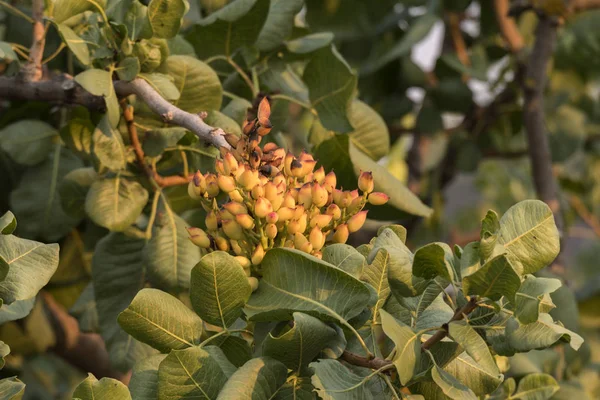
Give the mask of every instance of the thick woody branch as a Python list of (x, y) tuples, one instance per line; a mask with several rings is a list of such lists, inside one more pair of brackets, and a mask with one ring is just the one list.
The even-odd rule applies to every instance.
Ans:
[(122, 373), (112, 369), (104, 342), (100, 335), (93, 333), (84, 333), (79, 330), (78, 322), (71, 316), (66, 311), (62, 306), (58, 304), (50, 294), (46, 292), (41, 292), (40, 294), (51, 323), (52, 327), (57, 339), (57, 341), (53, 351), (72, 365), (85, 372), (91, 372), (99, 379), (103, 377), (109, 377), (117, 379), (127, 384), (130, 377), (130, 373)]
[(392, 365), (392, 361), (387, 360), (380, 358), (374, 358), (370, 359), (348, 351), (344, 351), (341, 357), (342, 360), (350, 364), (355, 365), (361, 367), (373, 369), (379, 369), (388, 365)]
[(509, 0), (494, 0), (494, 5), (497, 22), (502, 35), (506, 41), (510, 51), (514, 54), (518, 53), (524, 48), (524, 41), (518, 28), (514, 20), (509, 17)]
[(224, 138), (225, 132), (220, 128), (215, 128), (205, 123), (199, 115), (189, 113), (178, 108), (170, 103), (161, 96), (143, 79), (137, 78), (130, 82), (118, 81), (113, 84), (119, 97), (125, 97), (134, 94), (147, 104), (152, 111), (160, 115), (164, 121), (170, 123), (186, 128), (197, 135), (202, 140), (213, 145), (218, 148), (222, 147), (231, 148)]
[(17, 77), (10, 78), (0, 76), (0, 99), (12, 100), (35, 101), (45, 102), (62, 105), (81, 105), (92, 111), (106, 112), (106, 106), (103, 96), (95, 96), (88, 92), (71, 78), (62, 75), (52, 80), (28, 82)]
[(564, 228), (564, 223), (560, 208), (560, 204), (558, 196), (558, 184), (552, 170), (552, 161), (548, 135), (545, 128), (544, 103), (544, 92), (546, 85), (546, 71), (549, 61), (552, 56), (556, 39), (557, 28), (556, 23), (553, 19), (546, 17), (541, 17), (537, 26), (534, 46), (529, 59), (522, 84), (525, 95), (523, 109), (523, 117), (527, 135), (529, 155), (531, 160), (533, 180), (537, 195), (541, 200), (547, 203), (553, 212), (556, 224), (562, 235)]

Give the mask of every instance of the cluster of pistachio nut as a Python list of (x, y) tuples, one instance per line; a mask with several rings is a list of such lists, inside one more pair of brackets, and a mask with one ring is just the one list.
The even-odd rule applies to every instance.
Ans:
[[(326, 174), (322, 166), (315, 170), (316, 162), (310, 154), (303, 152), (297, 157), (271, 142), (259, 147), (260, 139), (271, 130), (269, 102), (265, 96), (258, 106), (255, 114), (250, 111), (241, 136), (227, 135), (226, 139), (233, 149), (221, 149), (221, 159), (217, 159), (215, 166), (216, 174), (196, 172), (188, 187), (189, 196), (199, 200), (206, 211), (206, 231), (198, 228), (188, 228), (190, 238), (196, 245), (209, 251), (220, 250), (232, 253), (248, 273), (252, 265), (260, 264), (266, 252), (273, 247), (291, 247), (321, 258), (321, 250), (328, 239), (334, 243), (345, 243), (350, 233), (358, 231), (364, 224), (368, 212), (362, 210), (367, 202), (374, 205), (385, 204), (389, 198), (386, 194), (375, 191), (371, 172), (362, 172), (358, 180), (358, 190), (346, 191), (336, 189), (336, 175), (332, 172)], [(222, 193), (226, 193), (226, 201), (222, 204), (217, 203), (217, 197)]]

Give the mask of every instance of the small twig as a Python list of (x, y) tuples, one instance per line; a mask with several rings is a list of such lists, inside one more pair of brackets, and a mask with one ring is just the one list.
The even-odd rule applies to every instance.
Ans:
[(518, 28), (514, 20), (509, 17), (509, 0), (494, 0), (494, 5), (497, 22), (502, 35), (507, 42), (509, 50), (514, 54), (518, 53), (524, 48), (524, 41)]
[(193, 175), (181, 176), (176, 175), (163, 177), (155, 170), (150, 167), (146, 162), (144, 153), (137, 132), (137, 128), (134, 121), (133, 108), (124, 101), (121, 103), (123, 111), (123, 115), (127, 126), (130, 140), (136, 156), (137, 162), (149, 179), (154, 180), (159, 187), (177, 186), (178, 185), (188, 184)]
[(29, 16), (17, 8), (13, 6), (9, 3), (5, 1), (1, 0), (0, 1), (0, 6), (4, 7), (6, 9), (13, 14), (20, 17), (25, 19), (28, 22), (32, 24), (35, 22), (34, 19)]
[(600, 8), (600, 0), (571, 0), (569, 3), (569, 11), (577, 13), (577, 12), (581, 12), (593, 9)]
[(61, 43), (57, 49), (49, 56), (46, 59), (42, 60), (42, 64), (45, 64), (49, 62), (57, 56), (58, 56), (63, 49), (67, 47), (66, 46), (64, 43)]
[(348, 351), (344, 351), (340, 358), (350, 364), (362, 367), (373, 369), (378, 369), (392, 364), (392, 361), (387, 360), (380, 358), (372, 358), (370, 359)]
[(448, 323), (447, 323), (439, 330), (420, 346), (422, 350), (428, 350), (443, 339), (448, 335), (448, 324), (454, 321), (462, 320), (464, 316), (470, 314), (478, 306), (477, 301), (479, 300), (474, 296), (470, 298), (467, 304), (455, 311), (455, 313)]
[(207, 124), (196, 114), (192, 114), (182, 110), (167, 101), (144, 80), (138, 78), (130, 82), (120, 81), (115, 82), (114, 85), (116, 92), (120, 97), (125, 97), (134, 94), (147, 104), (152, 111), (163, 117), (165, 121), (185, 128), (197, 135), (200, 139), (207, 143), (213, 144), (217, 148), (224, 147), (229, 149), (230, 145), (224, 139), (225, 132), (220, 128), (216, 128)]
[(44, 0), (32, 0), (32, 7), (33, 27), (32, 44), (30, 50), (30, 63), (29, 67), (25, 69), (25, 79), (29, 81), (40, 81), (43, 75), (42, 64), (43, 55), (45, 44), (45, 28), (43, 22), (44, 4)]
[(450, 33), (455, 50), (456, 50), (457, 56), (460, 61), (465, 67), (469, 67), (471, 65), (470, 60), (467, 49), (460, 27), (460, 16), (456, 13), (448, 13), (448, 24)]
[(600, 222), (588, 209), (581, 199), (574, 195), (570, 195), (569, 200), (570, 204), (577, 213), (582, 220), (592, 229), (596, 236), (600, 237)]

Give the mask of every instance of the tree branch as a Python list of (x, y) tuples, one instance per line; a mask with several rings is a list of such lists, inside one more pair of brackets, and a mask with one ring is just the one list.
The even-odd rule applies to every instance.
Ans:
[(514, 54), (518, 53), (524, 48), (524, 41), (514, 20), (509, 17), (509, 0), (494, 0), (494, 5), (497, 23), (502, 34), (508, 45), (510, 51)]
[(26, 81), (40, 81), (43, 75), (42, 62), (45, 44), (45, 28), (43, 23), (44, 5), (44, 0), (32, 0), (32, 6), (33, 28), (32, 43), (29, 54), (30, 62), (27, 67), (23, 69), (23, 76)]
[(374, 358), (370, 359), (348, 351), (344, 351), (341, 357), (341, 359), (347, 362), (347, 363), (361, 367), (373, 369), (379, 369), (388, 365), (392, 365), (392, 361), (387, 360), (380, 358)]
[(570, 11), (576, 13), (598, 8), (600, 8), (600, 0), (571, 0), (569, 6)]
[(31, 82), (24, 81), (18, 77), (4, 77), (0, 76), (0, 98), (10, 100), (38, 101), (66, 105), (81, 105), (93, 111), (106, 112), (106, 105), (103, 97), (93, 95), (87, 91), (75, 81), (65, 75), (61, 75), (51, 80)]
[(164, 176), (159, 175), (157, 171), (152, 169), (145, 161), (145, 157), (137, 132), (137, 128), (135, 125), (134, 120), (133, 107), (123, 102), (122, 103), (123, 113), (127, 126), (131, 143), (134, 149), (137, 161), (140, 166), (144, 171), (148, 178), (155, 181), (160, 187), (175, 186), (189, 183), (193, 175), (185, 177), (176, 175), (163, 177)]
[(166, 100), (158, 93), (143, 79), (137, 78), (130, 82), (116, 81), (114, 85), (116, 92), (120, 97), (125, 97), (134, 94), (147, 104), (151, 110), (160, 115), (165, 122), (171, 123), (185, 128), (196, 134), (200, 139), (213, 145), (218, 148), (223, 147), (230, 149), (230, 145), (224, 139), (225, 132), (220, 128), (213, 127), (205, 123), (199, 115), (186, 112), (173, 105)]
[(422, 350), (428, 350), (443, 339), (448, 335), (448, 324), (454, 321), (462, 320), (464, 316), (470, 314), (477, 307), (477, 303), (478, 299), (474, 296), (461, 308), (456, 310), (455, 313), (448, 323), (447, 323), (439, 330), (420, 346)]
[(99, 380), (103, 377), (109, 377), (117, 379), (127, 384), (130, 378), (131, 373), (123, 373), (113, 370), (110, 364), (108, 354), (106, 350), (104, 342), (100, 335), (95, 333), (84, 333), (80, 331), (78, 323), (75, 318), (68, 314), (64, 308), (56, 302), (54, 298), (48, 292), (42, 291), (39, 295), (43, 301), (53, 329), (57, 339), (57, 341), (53, 351), (72, 365), (85, 372), (92, 372)]
[(448, 14), (448, 24), (453, 45), (457, 54), (457, 56), (460, 61), (465, 67), (469, 67), (471, 64), (466, 45), (461, 31), (460, 24), (460, 18), (459, 14), (452, 12)]
[(552, 170), (552, 161), (548, 136), (545, 128), (544, 101), (543, 97), (546, 84), (546, 69), (553, 52), (556, 39), (556, 21), (543, 15), (539, 20), (536, 30), (535, 41), (523, 79), (521, 83), (525, 95), (523, 109), (523, 117), (527, 135), (529, 155), (531, 160), (533, 179), (537, 195), (542, 201), (546, 202), (553, 212), (557, 227), (562, 236), (564, 229), (563, 217), (560, 211), (560, 204), (558, 196), (558, 185)]
[(583, 221), (587, 224), (598, 237), (600, 237), (600, 222), (595, 215), (591, 213), (581, 199), (575, 195), (571, 195), (569, 198), (570, 203), (572, 207)]

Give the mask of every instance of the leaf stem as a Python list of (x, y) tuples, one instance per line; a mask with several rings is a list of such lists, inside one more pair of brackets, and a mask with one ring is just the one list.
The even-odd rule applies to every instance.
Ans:
[(234, 333), (247, 333), (253, 335), (253, 332), (250, 331), (246, 329), (238, 329), (230, 330), (224, 329), (223, 331), (219, 332), (212, 336), (211, 336), (199, 344), (199, 347), (203, 347), (208, 343), (217, 338), (224, 335), (228, 335)]
[(150, 240), (152, 236), (152, 230), (154, 223), (156, 215), (157, 210), (158, 200), (161, 194), (161, 191), (159, 187), (155, 192), (154, 194), (151, 211), (148, 223), (146, 230), (146, 236), (147, 240)]
[(269, 97), (274, 100), (276, 100), (276, 99), (288, 101), (299, 105), (311, 111), (311, 112), (315, 112), (314, 111), (311, 105), (293, 97), (283, 94), (276, 94)]
[(395, 399), (400, 400), (401, 398), (398, 394), (393, 385), (390, 379), (386, 374), (381, 374), (380, 372), (380, 377), (385, 381), (388, 387), (389, 387), (393, 394)]
[(250, 78), (243, 70), (231, 57), (227, 57), (227, 61), (236, 71), (246, 83), (250, 89), (252, 93), (253, 97), (256, 97), (258, 93), (256, 86), (255, 86)]
[(60, 54), (60, 52), (67, 46), (63, 43), (61, 43), (57, 49), (49, 56), (46, 59), (42, 60), (42, 64), (46, 64)]
[(2, 6), (8, 10), (10, 12), (15, 15), (25, 19), (28, 22), (32, 24), (35, 22), (34, 19), (29, 16), (17, 8), (6, 2), (7, 1), (0, 0), (0, 6)]

